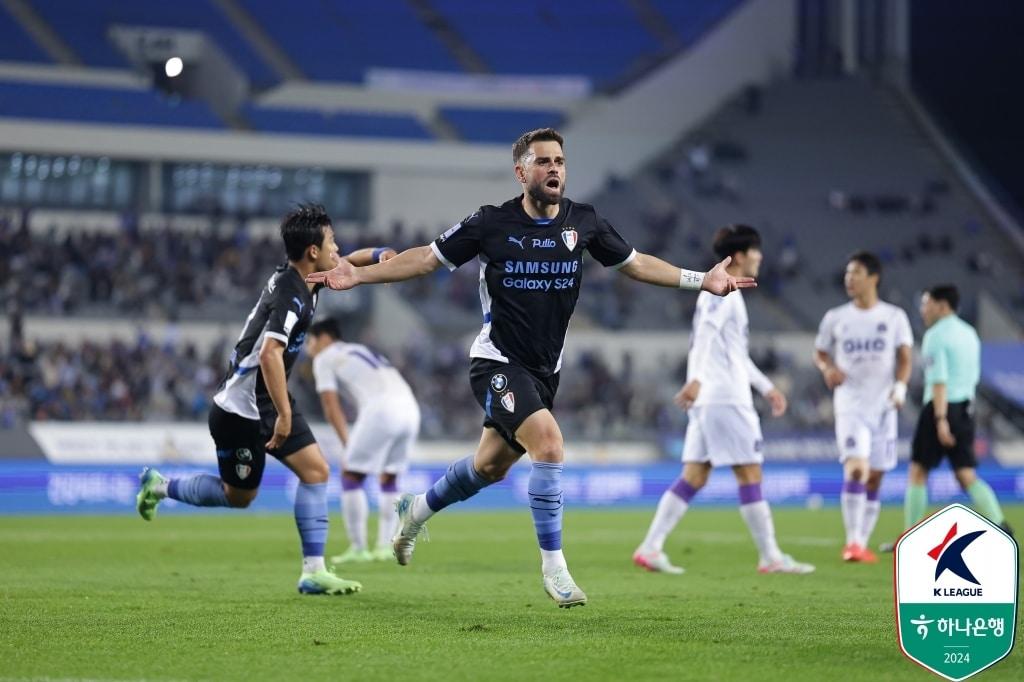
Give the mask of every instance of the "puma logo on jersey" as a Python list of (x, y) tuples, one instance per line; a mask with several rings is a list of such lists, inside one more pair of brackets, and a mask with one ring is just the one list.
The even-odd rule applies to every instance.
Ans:
[(524, 241), (526, 236), (517, 238), (511, 235), (507, 237), (507, 243), (513, 243), (517, 245), (522, 249), (525, 250)]

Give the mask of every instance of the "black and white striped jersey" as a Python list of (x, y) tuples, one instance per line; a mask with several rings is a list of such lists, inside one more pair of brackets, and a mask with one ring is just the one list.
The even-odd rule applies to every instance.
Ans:
[(320, 286), (311, 292), (299, 272), (287, 265), (276, 270), (266, 283), (256, 304), (249, 315), (231, 356), (227, 374), (213, 401), (224, 410), (249, 419), (258, 419), (263, 415), (274, 412), (274, 407), (265, 385), (259, 363), (259, 354), (266, 337), (274, 338), (285, 344), (284, 363), (287, 378), (300, 352), (307, 330), (312, 322)]
[(452, 270), (478, 256), (480, 260), (480, 295), (484, 324), (470, 351), (470, 356), (515, 363), (540, 376), (549, 376), (559, 370), (566, 331), (579, 295), (583, 271), (583, 254), (585, 250), (604, 266), (621, 268), (633, 260), (637, 253), (592, 206), (562, 198), (558, 216), (549, 220), (535, 220), (524, 211), (521, 196), (497, 206), (484, 206), (437, 238), (430, 246), (438, 259)]

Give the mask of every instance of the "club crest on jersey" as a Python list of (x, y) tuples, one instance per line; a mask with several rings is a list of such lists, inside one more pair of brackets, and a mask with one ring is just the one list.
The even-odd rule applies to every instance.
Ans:
[(237, 464), (235, 468), (239, 479), (244, 480), (248, 477), (252, 470), (250, 466), (242, 464)]
[(569, 228), (561, 232), (562, 239), (566, 246), (571, 251), (573, 251), (578, 242), (578, 235), (575, 229)]
[(500, 392), (504, 391), (507, 386), (507, 378), (504, 374), (500, 374), (500, 373), (493, 376), (490, 382), (491, 388), (496, 392)]
[(883, 333), (887, 331), (887, 325), (883, 322), (878, 324), (877, 328), (877, 332), (879, 333)]
[(514, 412), (515, 408), (515, 402), (514, 393), (510, 391), (502, 396), (500, 400), (501, 404), (506, 410), (510, 412)]

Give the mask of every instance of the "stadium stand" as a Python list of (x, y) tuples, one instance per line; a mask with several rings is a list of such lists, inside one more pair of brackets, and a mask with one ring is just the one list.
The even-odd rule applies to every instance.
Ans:
[(389, 138), (411, 140), (429, 140), (434, 136), (412, 115), (353, 112), (325, 112), (296, 109), (265, 108), (246, 104), (241, 113), (254, 129), (266, 132), (273, 132), (320, 135)]
[(0, 116), (12, 118), (132, 124), (197, 128), (223, 128), (224, 124), (210, 109), (205, 102), (193, 100), (179, 100), (160, 95), (156, 91), (32, 83), (32, 82), (0, 82)]
[(8, 61), (37, 62), (49, 63), (51, 61), (47, 55), (25, 31), (9, 13), (5, 7), (0, 6), (0, 60)]
[(90, 0), (84, 3), (73, 0), (32, 0), (31, 4), (43, 19), (47, 21), (87, 65), (105, 67), (127, 67), (128, 63), (108, 37), (108, 30), (113, 25), (198, 30), (206, 34), (255, 84), (264, 85), (274, 82), (275, 78), (271, 70), (223, 13), (208, 0), (180, 0), (173, 3), (142, 2), (128, 3), (115, 0)]
[(740, 4), (743, 0), (701, 0), (682, 2), (675, 0), (651, 0), (651, 3), (659, 14), (663, 16), (678, 36), (684, 46), (688, 46), (698, 41), (702, 35), (713, 28), (716, 23), (725, 17)]
[(564, 117), (558, 112), (532, 110), (496, 109), (476, 109), (452, 107), (441, 107), (440, 114), (456, 128), (461, 139), (465, 141), (506, 144), (520, 135), (522, 131), (546, 127), (558, 127)]
[[(433, 0), (433, 4), (459, 34), (484, 60), (494, 73), (548, 75), (574, 74), (588, 77), (598, 85), (607, 85), (659, 51), (658, 42), (641, 24), (638, 17), (625, 2), (592, 3), (581, 0), (555, 3), (527, 0), (521, 2), (484, 5), (463, 0)], [(480, 25), (487, 25), (489, 30), (481, 31)]]
[(374, 67), (408, 68), (442, 71), (462, 71), (458, 64), (437, 38), (416, 16), (408, 4), (401, 0), (378, 0), (372, 3), (326, 3), (315, 0), (298, 0), (284, 4), (273, 0), (256, 0), (245, 4), (246, 8), (261, 24), (265, 31), (281, 45), (309, 78), (316, 80), (362, 82), (367, 68)]

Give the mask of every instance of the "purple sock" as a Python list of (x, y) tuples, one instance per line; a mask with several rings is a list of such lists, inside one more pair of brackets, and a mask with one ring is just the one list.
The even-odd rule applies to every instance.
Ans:
[[(860, 494), (865, 492), (866, 488), (865, 484), (863, 482), (850, 480), (844, 482), (843, 489), (843, 493)], [(877, 492), (876, 497), (877, 499)]]
[(685, 502), (689, 503), (693, 497), (697, 494), (698, 490), (693, 487), (681, 477), (673, 483), (673, 485), (668, 489)]
[(364, 481), (366, 479), (357, 479), (343, 475), (341, 481), (342, 491), (350, 491), (359, 489), (363, 487)]
[(873, 490), (867, 490), (866, 492), (867, 500), (870, 502), (878, 501), (880, 498), (880, 488)]
[(739, 487), (739, 499), (741, 505), (745, 505), (763, 501), (763, 496), (761, 487), (761, 483), (753, 483), (741, 485)]
[(396, 493), (398, 490), (397, 479), (389, 483), (382, 483), (380, 486), (380, 491), (383, 493)]

